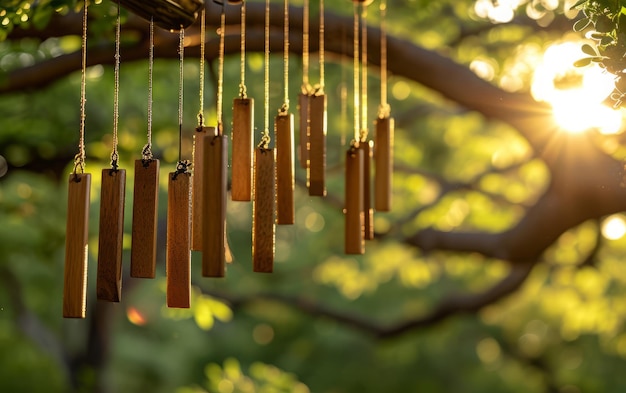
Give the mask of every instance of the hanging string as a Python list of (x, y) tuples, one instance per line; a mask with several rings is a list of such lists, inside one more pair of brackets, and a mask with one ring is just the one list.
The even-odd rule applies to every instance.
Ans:
[(284, 99), (282, 107), (278, 110), (280, 114), (287, 114), (289, 110), (289, 0), (284, 0), (284, 37), (283, 41), (284, 45), (283, 59), (284, 69), (283, 73)]
[(173, 177), (174, 181), (178, 174), (187, 173), (190, 162), (187, 160), (182, 160), (182, 146), (183, 124), (183, 97), (184, 75), (184, 30), (182, 24), (181, 26), (179, 36), (179, 53), (180, 57), (179, 74), (178, 108), (179, 136), (179, 143), (178, 162), (176, 172)]
[(206, 26), (205, 27), (206, 19), (206, 9), (203, 7), (201, 11), (201, 15), (200, 52), (200, 80), (199, 99), (199, 103), (198, 122), (200, 127), (204, 127), (204, 118), (203, 114), (204, 108), (204, 100), (205, 78), (205, 60)]
[(379, 107), (378, 116), (380, 118), (387, 118), (390, 114), (390, 109), (387, 97), (387, 77), (388, 79), (387, 71), (387, 35), (386, 16), (387, 4), (386, 0), (381, 0), (380, 5), (380, 22), (381, 40), (380, 44), (381, 68), (380, 72), (381, 86), (381, 102)]
[(147, 137), (147, 143), (142, 150), (142, 160), (146, 163), (153, 160), (154, 156), (151, 148), (152, 146), (152, 127), (153, 83), (154, 53), (154, 21), (151, 16), (149, 38), (148, 84), (148, 92)]
[(361, 72), (362, 80), (360, 90), (361, 88), (361, 123), (360, 142), (366, 142), (368, 135), (368, 126), (367, 128), (368, 120), (368, 99), (367, 95), (368, 83), (368, 69), (367, 62), (368, 64), (367, 51), (367, 24), (365, 23), (367, 15), (367, 6), (364, 2), (360, 16), (361, 32)]
[(259, 147), (263, 149), (268, 149), (271, 139), (269, 129), (270, 116), (269, 111), (269, 79), (270, 41), (270, 4), (269, 0), (266, 0), (265, 11), (265, 32), (264, 47), (265, 51), (264, 68), (264, 129)]
[(325, 55), (325, 33), (324, 29), (325, 25), (324, 14), (324, 0), (320, 0), (320, 5), (319, 3), (320, 11), (320, 16), (319, 45), (319, 57), (320, 79), (320, 85), (318, 91), (320, 94), (324, 94), (325, 80)]
[(246, 48), (246, 0), (243, 0), (241, 7), (241, 20), (240, 49), (240, 82), (239, 86), (240, 92), (240, 98), (245, 99), (247, 96), (247, 89), (245, 83), (246, 59), (246, 54), (245, 56)]
[(87, 46), (87, 27), (88, 7), (88, 3), (85, 2), (83, 11), (82, 42), (82, 56), (81, 79), (81, 94), (80, 117), (80, 125), (78, 151), (74, 158), (74, 163), (73, 174), (77, 175), (80, 169), (80, 173), (84, 173), (85, 165), (85, 129), (86, 107), (86, 68)]
[(359, 58), (359, 25), (360, 19), (359, 14), (358, 3), (354, 1), (353, 6), (354, 19), (353, 34), (353, 66), (354, 102), (354, 138), (353, 145), (358, 146), (360, 138), (360, 114), (359, 110), (360, 106), (360, 88), (359, 77), (360, 73)]
[(121, 36), (120, 34), (121, 28), (120, 24), (121, 20), (120, 6), (118, 2), (117, 9), (117, 16), (115, 42), (115, 54), (114, 77), (114, 107), (113, 130), (113, 149), (111, 155), (111, 166), (113, 171), (117, 171), (119, 162), (118, 145), (118, 136), (119, 114), (119, 83), (120, 61), (120, 46)]
[(304, 94), (307, 94), (309, 89), (309, 0), (304, 0), (303, 11), (303, 52), (302, 56), (303, 66), (303, 76), (302, 89)]
[[(217, 107), (217, 131), (218, 135), (222, 135), (223, 123), (223, 91), (224, 69), (225, 28), (225, 13), (224, 6), (222, 3), (222, 9), (221, 14), (219, 35), (220, 39), (219, 44), (219, 62), (218, 66)], [(245, 71), (245, 64), (244, 66), (244, 73)], [(245, 88), (244, 93), (245, 95)]]

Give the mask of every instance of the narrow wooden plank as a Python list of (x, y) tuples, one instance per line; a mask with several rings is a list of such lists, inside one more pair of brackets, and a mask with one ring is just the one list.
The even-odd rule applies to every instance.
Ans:
[(227, 185), (228, 145), (228, 138), (223, 135), (218, 136), (206, 136), (203, 141), (204, 147), (203, 176), (203, 202), (202, 221), (203, 225), (202, 266), (202, 275), (206, 277), (223, 277), (225, 273), (226, 247), (225, 239), (226, 231)]
[(374, 210), (372, 204), (372, 185), (371, 170), (373, 158), (373, 143), (371, 140), (359, 143), (359, 147), (363, 152), (363, 200), (364, 222), (364, 240), (374, 240)]
[(326, 136), (327, 132), (326, 121), (326, 94), (312, 95), (309, 102), (310, 109), (309, 156), (309, 195), (314, 196), (326, 196), (325, 178), (326, 162)]
[(130, 276), (138, 278), (154, 278), (156, 273), (157, 227), (159, 183), (159, 171), (160, 163), (158, 159), (150, 160), (135, 160), (133, 199), (132, 227), (131, 248), (131, 263)]
[(375, 152), (375, 209), (378, 211), (390, 211), (392, 202), (393, 170), (394, 125), (394, 119), (389, 117), (376, 119)]
[(309, 113), (309, 104), (310, 94), (299, 93), (298, 98), (299, 127), (299, 134), (298, 153), (300, 165), (304, 169), (308, 168), (309, 152), (309, 122), (310, 118)]
[(253, 129), (254, 109), (254, 100), (251, 98), (235, 98), (233, 104), (232, 155), (232, 168), (231, 195), (233, 201), (250, 201), (252, 196), (252, 155), (254, 139)]
[(273, 269), (275, 245), (275, 224), (274, 220), (275, 198), (275, 154), (273, 149), (265, 149), (257, 148), (255, 151), (255, 164), (253, 216), (252, 250), (253, 258), (253, 270), (256, 272), (262, 272), (271, 273)]
[(275, 135), (276, 157), (276, 220), (277, 224), (294, 224), (295, 220), (294, 189), (295, 187), (294, 151), (294, 138), (293, 125), (294, 119), (292, 114), (279, 114), (275, 119)]
[(70, 174), (68, 189), (68, 201), (66, 231), (63, 304), (63, 318), (85, 318), (86, 308), (87, 275), (88, 259), (88, 225), (90, 196), (91, 174), (86, 173), (82, 174)]
[(352, 148), (347, 151), (346, 158), (346, 178), (345, 195), (346, 199), (345, 214), (345, 250), (346, 254), (364, 254), (364, 224), (363, 201), (363, 167), (364, 163), (363, 156), (363, 150), (359, 148)]
[(192, 213), (191, 217), (192, 223), (192, 244), (191, 249), (197, 251), (202, 251), (202, 216), (203, 197), (202, 192), (203, 188), (204, 145), (203, 141), (205, 136), (217, 136), (216, 127), (197, 127), (194, 136), (193, 150), (194, 149), (193, 158), (192, 193)]
[(113, 170), (109, 169), (102, 169), (102, 176), (100, 206), (99, 239), (97, 276), (97, 299), (112, 302), (119, 302), (121, 298), (122, 274), (122, 259), (124, 224), (125, 187), (126, 181), (126, 173), (124, 169)]
[(169, 173), (168, 196), (166, 260), (167, 286), (166, 295), (168, 307), (185, 308), (190, 308), (190, 293), (191, 289), (190, 278), (191, 258), (190, 245), (190, 173)]

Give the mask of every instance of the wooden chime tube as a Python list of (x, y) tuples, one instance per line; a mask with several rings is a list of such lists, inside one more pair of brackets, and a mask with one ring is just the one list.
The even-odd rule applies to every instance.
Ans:
[(293, 127), (294, 119), (292, 114), (279, 114), (275, 119), (276, 166), (276, 220), (277, 224), (294, 224), (295, 220), (294, 189), (294, 139)]
[(375, 152), (375, 209), (378, 211), (390, 211), (392, 200), (393, 168), (394, 125), (394, 119), (389, 117), (385, 117), (376, 119)]
[(309, 102), (309, 113), (310, 117), (309, 128), (309, 186), (309, 195), (314, 196), (326, 196), (325, 178), (326, 160), (326, 94), (311, 95)]
[(299, 138), (298, 151), (300, 166), (305, 169), (308, 168), (309, 154), (309, 108), (310, 94), (300, 93), (298, 96), (299, 127)]
[(138, 278), (155, 278), (156, 268), (157, 222), (158, 208), (159, 178), (159, 170), (160, 164), (158, 159), (149, 160), (135, 160), (132, 227), (131, 248), (131, 261), (130, 276)]
[(225, 273), (226, 251), (226, 243), (225, 239), (226, 231), (227, 168), (228, 160), (228, 139), (225, 135), (205, 136), (202, 142), (204, 146), (202, 189), (203, 187), (202, 234), (203, 241), (202, 250), (202, 275), (206, 277), (223, 277)]
[(215, 127), (206, 127), (198, 126), (194, 135), (193, 154), (192, 198), (192, 213), (191, 217), (192, 225), (192, 242), (191, 249), (197, 251), (202, 251), (203, 239), (202, 231), (203, 225), (202, 214), (203, 200), (204, 164), (204, 138), (207, 136), (213, 137), (217, 135)]
[(262, 272), (271, 273), (273, 269), (275, 245), (275, 226), (274, 219), (275, 197), (275, 154), (273, 149), (256, 148), (255, 151), (255, 162), (253, 218), (252, 249), (253, 259), (253, 270), (256, 272)]
[(191, 259), (190, 248), (191, 244), (190, 237), (190, 173), (170, 173), (168, 185), (167, 238), (166, 266), (167, 282), (166, 298), (168, 307), (185, 308), (190, 308), (190, 271)]
[(232, 154), (232, 169), (231, 192), (233, 201), (250, 201), (252, 196), (252, 156), (254, 136), (253, 134), (254, 100), (251, 98), (235, 98), (233, 104)]
[(374, 240), (374, 211), (372, 201), (372, 186), (371, 171), (374, 147), (372, 141), (364, 141), (359, 144), (359, 149), (363, 150), (363, 200), (364, 222), (364, 240)]
[(97, 299), (112, 302), (119, 302), (121, 298), (122, 274), (122, 256), (123, 244), (126, 171), (122, 169), (102, 169), (102, 176), (100, 209), (99, 240), (97, 278)]
[(85, 318), (86, 310), (86, 298), (88, 254), (88, 227), (90, 194), (91, 174), (70, 174), (68, 189), (68, 201), (66, 233), (64, 279), (63, 306), (63, 318)]
[(364, 224), (363, 199), (364, 162), (362, 149), (353, 147), (347, 151), (346, 158), (345, 211), (345, 250), (346, 254), (364, 254)]

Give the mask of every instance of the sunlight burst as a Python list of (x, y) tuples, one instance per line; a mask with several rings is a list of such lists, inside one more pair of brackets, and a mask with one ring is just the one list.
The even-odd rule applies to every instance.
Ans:
[(534, 74), (531, 91), (534, 98), (539, 101), (543, 101), (552, 105), (555, 119), (561, 128), (567, 131), (577, 133), (590, 129), (597, 129), (604, 134), (612, 134), (617, 133), (621, 130), (622, 116), (621, 110), (613, 110), (602, 103), (612, 92), (614, 84), (614, 76), (606, 72), (596, 64), (581, 68), (574, 67), (573, 63), (584, 56), (578, 43), (568, 42), (553, 45), (545, 51), (542, 63), (538, 64)]

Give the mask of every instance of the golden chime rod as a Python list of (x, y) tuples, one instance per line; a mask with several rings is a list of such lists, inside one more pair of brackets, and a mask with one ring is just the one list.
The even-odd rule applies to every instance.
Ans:
[(111, 157), (111, 169), (102, 169), (102, 177), (100, 207), (99, 240), (97, 279), (97, 298), (104, 301), (117, 302), (121, 301), (122, 269), (122, 258), (124, 223), (124, 214), (126, 173), (124, 169), (119, 169), (118, 137), (119, 119), (119, 90), (121, 25), (120, 7), (118, 3), (117, 12), (114, 77), (114, 112), (112, 140), (113, 146)]
[(190, 181), (191, 175), (189, 171), (190, 162), (182, 159), (183, 98), (184, 66), (184, 29), (181, 28), (179, 36), (179, 50), (180, 58), (178, 102), (179, 140), (179, 158), (175, 172), (169, 174), (168, 191), (166, 262), (167, 285), (166, 296), (168, 307), (190, 308), (190, 294), (191, 288), (190, 273), (191, 257), (190, 202)]
[(87, 271), (88, 265), (88, 228), (91, 175), (85, 172), (85, 114), (86, 92), (86, 62), (88, 6), (86, 2), (83, 9), (82, 40), (81, 94), (80, 103), (80, 124), (78, 150), (74, 160), (73, 173), (69, 176), (68, 191), (68, 199), (64, 270), (64, 282), (62, 314), (64, 318), (85, 318), (86, 312)]
[(147, 142), (142, 151), (142, 158), (135, 161), (131, 246), (131, 266), (130, 271), (131, 277), (144, 278), (154, 278), (156, 274), (156, 251), (159, 183), (159, 160), (154, 158), (152, 151), (152, 115), (153, 91), (154, 43), (154, 21), (150, 20), (150, 37), (148, 67), (148, 83)]
[(293, 114), (289, 113), (289, 0), (284, 0), (284, 12), (283, 63), (284, 67), (283, 72), (284, 102), (275, 119), (276, 169), (276, 224), (294, 224), (295, 220), (294, 190), (295, 182), (294, 155)]

